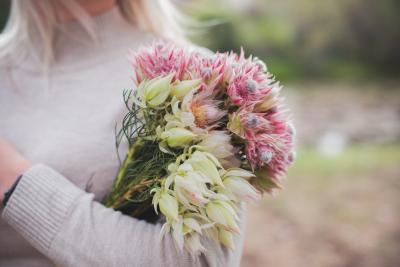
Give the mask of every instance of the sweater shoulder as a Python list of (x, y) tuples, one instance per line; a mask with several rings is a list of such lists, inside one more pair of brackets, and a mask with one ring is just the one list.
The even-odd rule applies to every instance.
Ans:
[(182, 42), (178, 41), (168, 38), (163, 37), (151, 32), (141, 32), (142, 41), (139, 43), (143, 46), (151, 45), (155, 42), (162, 42), (173, 43), (179, 46), (188, 48), (191, 51), (197, 52), (201, 54), (207, 55), (211, 55), (215, 53), (214, 52), (208, 48), (194, 43), (189, 41)]

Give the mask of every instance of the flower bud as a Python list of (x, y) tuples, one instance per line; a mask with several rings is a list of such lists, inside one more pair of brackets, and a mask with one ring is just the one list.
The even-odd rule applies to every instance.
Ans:
[(256, 127), (259, 123), (258, 117), (251, 113), (245, 118), (246, 120), (245, 119), (246, 125), (246, 127), (251, 128)]
[(182, 100), (188, 92), (189, 92), (193, 89), (197, 88), (200, 85), (201, 81), (202, 80), (198, 79), (196, 80), (188, 80), (178, 81), (173, 84), (171, 90), (170, 94), (171, 96), (175, 96), (177, 99)]
[(145, 85), (144, 92), (144, 99), (148, 106), (152, 107), (156, 107), (160, 105), (165, 102), (169, 95), (171, 90), (171, 86), (170, 86), (173, 75), (172, 74), (161, 78), (156, 78), (151, 80)]
[(262, 151), (260, 155), (260, 159), (263, 163), (267, 164), (271, 161), (273, 156), (273, 152), (269, 150), (264, 150), (266, 151)]
[(258, 86), (256, 82), (252, 79), (247, 79), (245, 85), (246, 83), (246, 89), (250, 92), (255, 92), (258, 88)]
[(187, 129), (175, 127), (163, 132), (161, 135), (161, 138), (166, 140), (167, 144), (171, 147), (183, 147), (191, 142), (196, 136), (197, 135)]
[(178, 218), (178, 203), (175, 197), (174, 197), (167, 192), (165, 191), (161, 193), (159, 201), (159, 206), (161, 211), (168, 219), (173, 220), (177, 220)]

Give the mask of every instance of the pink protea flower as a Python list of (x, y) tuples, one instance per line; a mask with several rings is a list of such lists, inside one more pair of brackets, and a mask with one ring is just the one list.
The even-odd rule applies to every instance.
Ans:
[(254, 112), (267, 112), (279, 106), (281, 101), (279, 97), (279, 93), (281, 89), (280, 83), (276, 82), (271, 85), (271, 90), (259, 101), (255, 104), (254, 108)]
[(265, 132), (272, 131), (274, 127), (270, 120), (266, 119), (262, 113), (247, 113), (243, 115), (242, 114), (241, 121), (242, 124), (246, 130), (246, 132), (250, 133), (252, 133), (247, 135), (251, 137), (260, 132)]
[(201, 59), (201, 65), (200, 65), (198, 70), (200, 75), (203, 79), (204, 81), (208, 83), (211, 81), (215, 80), (220, 81), (224, 73), (226, 62), (224, 58), (218, 54), (215, 55), (211, 57)]
[(246, 137), (248, 146), (249, 160), (253, 168), (258, 168), (266, 164), (270, 163), (270, 159), (275, 155), (281, 154), (282, 155), (288, 156), (293, 148), (294, 144), (295, 130), (292, 124), (282, 115), (278, 113), (267, 115), (263, 118), (268, 122), (268, 127), (262, 128), (258, 131), (247, 131), (247, 135)]
[(227, 89), (227, 93), (229, 96), (232, 103), (239, 106), (246, 105), (250, 105), (258, 102), (266, 95), (267, 95), (271, 88), (266, 79), (256, 72), (258, 68), (250, 68), (246, 65), (244, 68), (235, 70), (237, 73), (231, 77)]
[(227, 127), (230, 131), (241, 137), (245, 139), (254, 139), (256, 134), (264, 132), (272, 132), (277, 126), (277, 122), (268, 118), (265, 113), (255, 113), (251, 112), (251, 107), (242, 107), (237, 111), (232, 113), (229, 117), (229, 121)]
[(232, 79), (227, 89), (227, 93), (230, 98), (232, 103), (239, 106), (246, 104), (250, 104), (258, 101), (266, 94), (265, 89), (262, 89), (257, 81), (252, 78), (253, 74), (251, 73), (247, 73), (243, 72), (241, 75), (235, 76)]
[[(257, 135), (247, 141), (245, 150), (246, 154), (246, 158), (254, 171), (263, 170), (263, 178), (266, 172), (269, 180), (277, 187), (279, 187), (279, 181), (286, 175), (287, 169), (292, 163), (295, 157), (293, 150), (293, 141), (294, 131), (292, 125), (287, 123), (283, 132), (280, 127), (275, 134), (262, 133)], [(260, 179), (259, 175), (256, 176)]]
[(265, 64), (257, 58), (250, 57), (246, 59), (242, 50), (240, 55), (231, 53), (227, 61), (229, 62), (226, 72), (230, 74), (230, 79), (228, 83), (227, 92), (233, 104), (240, 106), (253, 104), (262, 100), (272, 89), (274, 82), (273, 76), (265, 71), (267, 71)]
[(154, 42), (152, 46), (139, 49), (138, 52), (134, 53), (132, 57), (132, 66), (135, 72), (135, 82), (138, 84), (146, 79), (151, 79), (162, 76), (166, 76), (174, 72), (173, 82), (175, 79), (184, 80), (190, 70), (189, 65), (191, 64), (192, 54), (186, 50), (178, 47), (171, 43)]
[(226, 54), (220, 54), (218, 53), (211, 56), (209, 56), (202, 54), (198, 54), (193, 58), (193, 62), (197, 64), (192, 64), (193, 68), (193, 76), (196, 78), (201, 78), (203, 82), (201, 90), (205, 90), (212, 91), (218, 89), (222, 89), (226, 79), (226, 68), (227, 64), (226, 60), (227, 58)]
[(268, 121), (270, 127), (269, 128), (266, 132), (266, 133), (277, 134), (281, 134), (285, 133), (288, 129), (288, 125), (292, 125), (288, 123), (288, 119), (286, 115), (279, 110), (279, 107), (274, 107), (274, 108), (263, 114), (263, 118)]
[(212, 92), (202, 91), (194, 95), (189, 96), (185, 99), (183, 105), (187, 107), (185, 108), (193, 114), (195, 123), (197, 127), (210, 127), (217, 122), (228, 113), (224, 110), (222, 110), (218, 107), (222, 101), (214, 100)]

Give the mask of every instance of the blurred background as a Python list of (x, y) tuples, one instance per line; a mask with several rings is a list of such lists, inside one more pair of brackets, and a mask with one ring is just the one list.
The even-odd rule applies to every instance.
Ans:
[[(400, 49), (400, 1), (396, 0), (223, 0), (184, 0), (183, 6), (186, 13), (201, 21), (214, 25), (192, 35), (193, 41), (214, 50), (225, 51), (239, 51), (242, 45), (248, 54), (253, 54), (265, 61), (269, 69), (284, 86), (283, 93), (293, 114), (293, 119), (298, 131), (298, 157), (288, 176), (285, 189), (274, 197), (266, 196), (262, 202), (248, 207), (247, 228), (242, 266), (319, 267), (400, 267)], [(0, 0), (0, 28), (7, 19), (8, 1)]]
[(400, 267), (400, 50), (400, 0), (247, 0), (235, 0), (215, 1), (198, 0), (189, 2), (186, 7), (188, 13), (203, 21), (220, 23), (192, 39), (198, 43), (214, 50), (227, 51), (239, 51), (242, 45), (247, 52), (265, 60), (269, 69), (284, 86), (283, 93), (290, 108), (298, 131), (298, 149), (297, 160), (290, 170), (284, 190), (274, 197), (266, 196), (261, 203), (248, 207), (247, 228), (242, 266), (319, 267)]

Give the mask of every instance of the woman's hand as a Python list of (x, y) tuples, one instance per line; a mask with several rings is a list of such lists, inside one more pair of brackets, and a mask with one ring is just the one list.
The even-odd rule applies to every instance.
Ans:
[(32, 166), (31, 162), (22, 156), (11, 143), (4, 139), (0, 138), (0, 201), (2, 201), (5, 192), (8, 190), (18, 177), (20, 175)]

